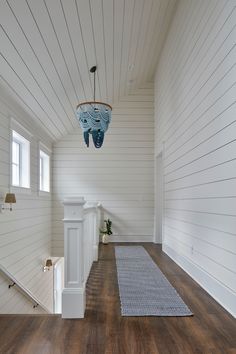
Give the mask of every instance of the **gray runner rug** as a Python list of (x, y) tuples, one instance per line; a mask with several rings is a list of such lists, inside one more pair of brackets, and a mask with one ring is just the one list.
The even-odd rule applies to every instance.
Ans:
[(115, 246), (115, 250), (117, 270), (122, 316), (189, 316), (193, 315), (179, 295), (160, 270), (146, 251), (142, 246)]

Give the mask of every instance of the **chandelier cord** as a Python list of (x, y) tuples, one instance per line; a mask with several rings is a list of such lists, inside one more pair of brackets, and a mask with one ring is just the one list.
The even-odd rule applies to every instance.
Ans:
[(96, 71), (94, 71), (94, 102), (95, 100), (95, 88), (96, 90), (95, 82), (96, 84), (95, 77)]

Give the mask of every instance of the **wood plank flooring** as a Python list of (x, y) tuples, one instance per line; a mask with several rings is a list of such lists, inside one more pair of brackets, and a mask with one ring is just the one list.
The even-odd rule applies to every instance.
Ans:
[(114, 243), (106, 246), (101, 244), (99, 262), (93, 265), (87, 287), (87, 308), (84, 320), (63, 320), (58, 316), (0, 316), (0, 354), (7, 354), (236, 354), (236, 320), (231, 316), (218, 304), (196, 283), (166, 255), (162, 252), (160, 246), (151, 244), (144, 244), (145, 248), (153, 258), (186, 303), (194, 313), (193, 317), (166, 318), (162, 317), (121, 317), (114, 252)]

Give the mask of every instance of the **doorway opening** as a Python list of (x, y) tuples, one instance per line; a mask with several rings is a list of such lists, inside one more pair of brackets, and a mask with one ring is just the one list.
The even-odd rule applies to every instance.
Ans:
[(163, 156), (162, 152), (156, 157), (155, 164), (155, 217), (154, 238), (154, 243), (155, 243), (162, 244), (163, 216), (164, 194), (164, 188), (163, 167)]

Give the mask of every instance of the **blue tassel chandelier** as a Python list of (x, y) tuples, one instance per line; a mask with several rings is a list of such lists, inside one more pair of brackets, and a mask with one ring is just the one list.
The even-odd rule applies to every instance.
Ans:
[(86, 102), (81, 103), (77, 106), (76, 111), (77, 118), (83, 131), (84, 140), (88, 148), (89, 146), (89, 135), (92, 135), (93, 143), (96, 148), (100, 148), (103, 144), (105, 132), (106, 132), (109, 126), (111, 119), (111, 114), (112, 108), (108, 103), (99, 102), (95, 100), (95, 89), (96, 89), (95, 82), (95, 74), (98, 67), (94, 66), (89, 70), (94, 76), (94, 100)]

